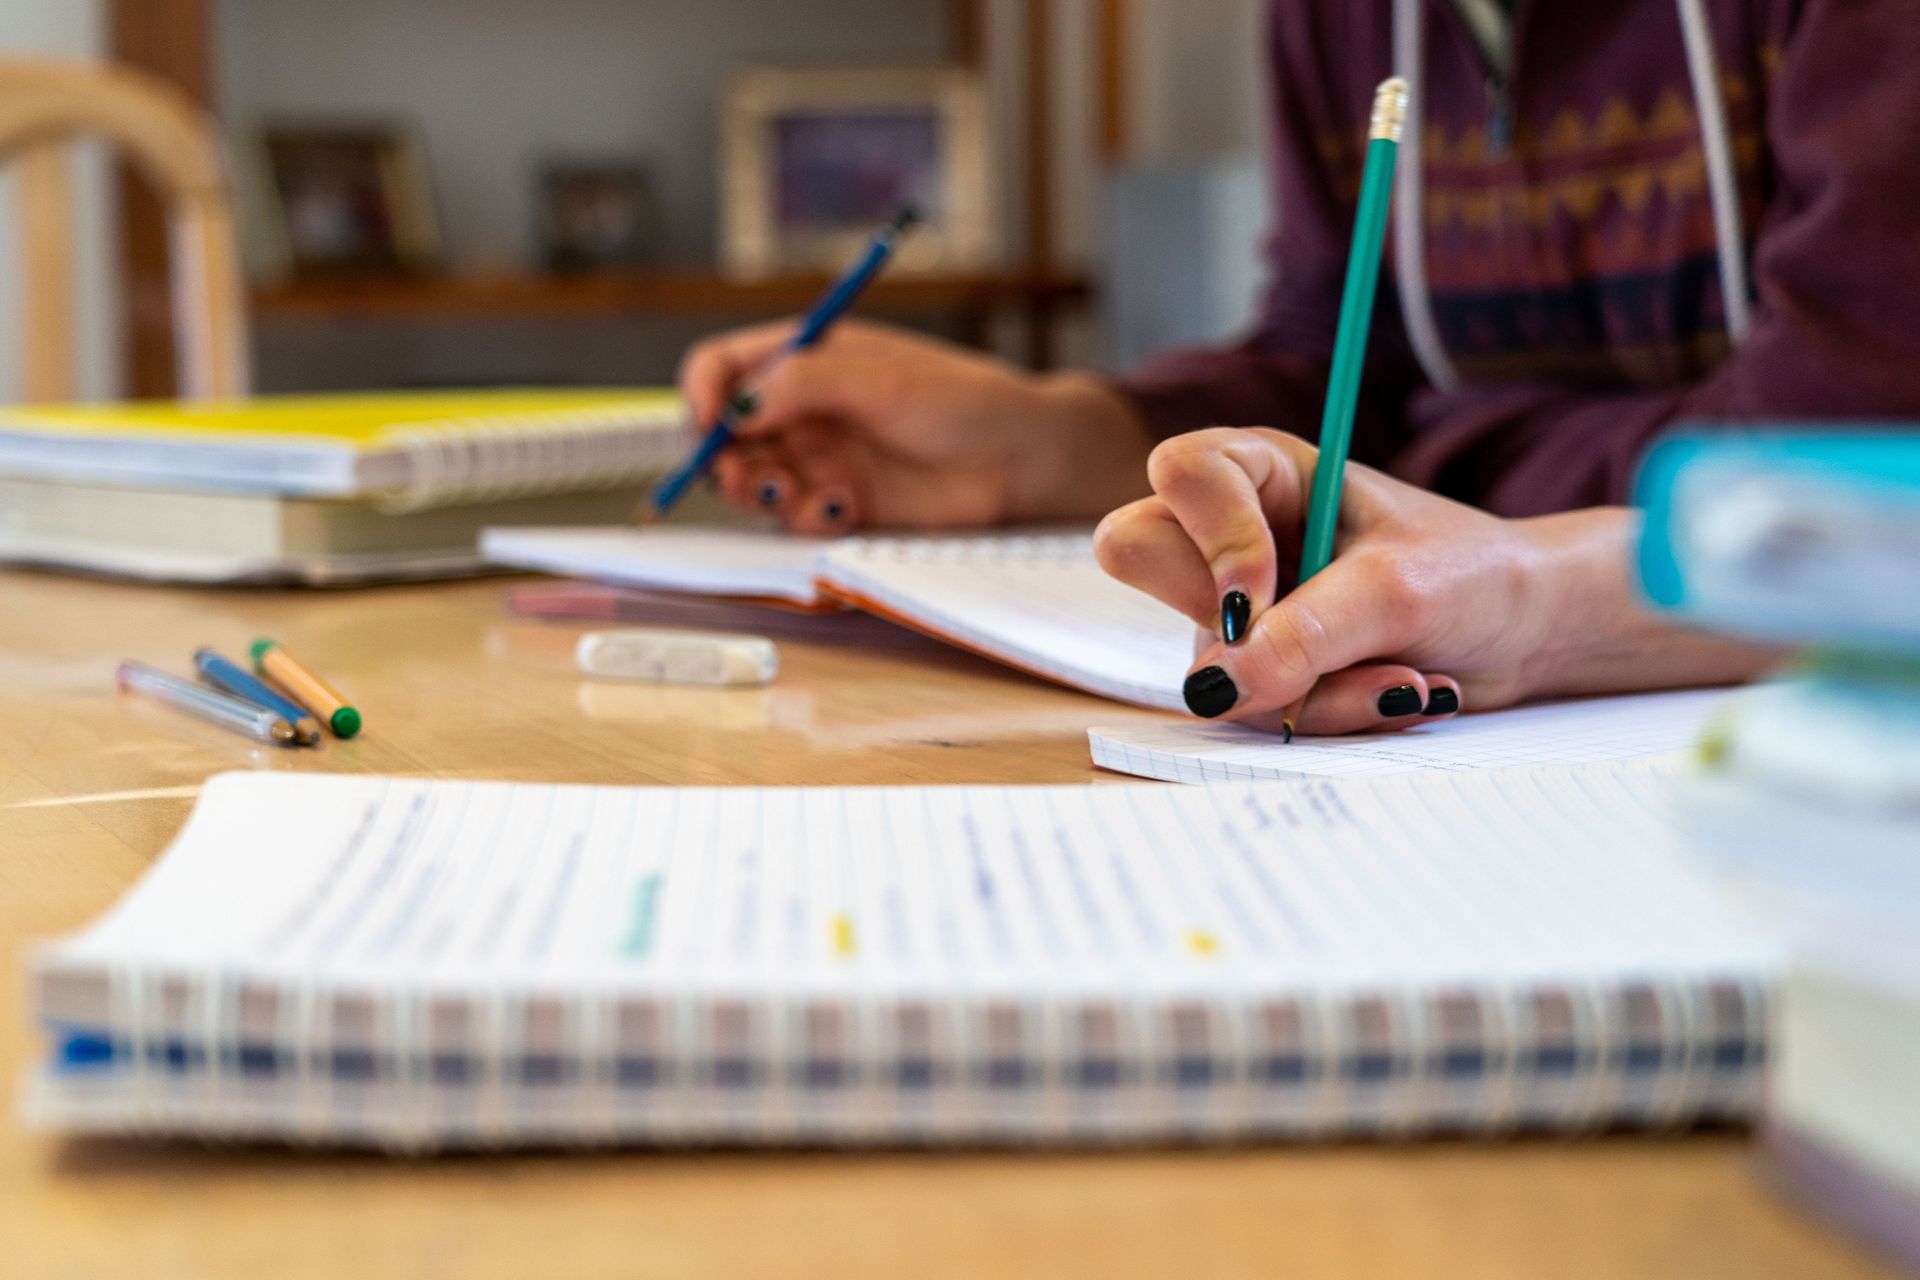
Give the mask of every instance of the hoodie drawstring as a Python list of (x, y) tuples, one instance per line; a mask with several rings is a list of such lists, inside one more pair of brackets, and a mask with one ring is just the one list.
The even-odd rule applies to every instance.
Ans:
[(1751, 323), (1751, 297), (1746, 265), (1737, 180), (1730, 133), (1720, 89), (1711, 29), (1706, 18), (1702, 0), (1677, 0), (1693, 93), (1700, 124), (1716, 238), (1727, 329), (1735, 344), (1745, 338)]
[[(1409, 84), (1405, 139), (1398, 158), (1394, 228), (1397, 293), (1410, 345), (1426, 377), (1437, 389), (1457, 388), (1460, 379), (1440, 338), (1425, 273), (1422, 175), (1424, 0), (1393, 0), (1392, 56), (1395, 72)], [(1727, 330), (1735, 344), (1744, 339), (1751, 325), (1752, 305), (1731, 137), (1720, 90), (1711, 30), (1701, 0), (1676, 0), (1704, 153)]]
[(1393, 0), (1392, 61), (1408, 85), (1404, 138), (1397, 161), (1395, 180), (1394, 240), (1396, 264), (1396, 287), (1405, 326), (1414, 353), (1429, 381), (1437, 388), (1450, 391), (1460, 382), (1439, 335), (1425, 273), (1422, 162), (1424, 137), (1423, 78), (1424, 13), (1421, 0)]

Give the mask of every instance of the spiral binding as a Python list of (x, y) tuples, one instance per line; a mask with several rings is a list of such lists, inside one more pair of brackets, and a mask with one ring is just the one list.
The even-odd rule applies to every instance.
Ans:
[[(168, 1002), (165, 975), (116, 970), (109, 983), (110, 1018), (128, 1054), (111, 1092), (93, 1100), (120, 1125), (150, 1132), (276, 1133), (305, 1141), (371, 1141), (406, 1150), (533, 1140), (908, 1141), (943, 1138), (1001, 1141), (1284, 1136), (1589, 1127), (1621, 1119), (1658, 1125), (1745, 1109), (1754, 1101), (1766, 995), (1750, 983), (1721, 990), (1631, 982), (1580, 999), (1577, 992), (1488, 989), (1443, 997), (1472, 1005), (1476, 1034), (1454, 1041), (1436, 1034), (1440, 1008), (1404, 992), (1300, 993), (1221, 1004), (1176, 997), (984, 995), (968, 1001), (836, 1002), (836, 1030), (821, 1040), (807, 1026), (817, 998), (770, 1002), (712, 995), (638, 996), (655, 1011), (650, 1052), (675, 1065), (659, 1079), (632, 1085), (619, 1079), (618, 989), (603, 989), (564, 1008), (555, 1043), (535, 1043), (524, 996), (473, 992), (465, 1000), (474, 1073), (461, 1085), (468, 1106), (452, 1106), (433, 1077), (428, 988), (389, 991), (373, 1000), (370, 1049), (379, 1068), (366, 1080), (338, 1078), (338, 991), (299, 982), (275, 998), (276, 1072), (258, 1091), (237, 1064), (248, 1035), (237, 979), (214, 971), (185, 976), (185, 1002)], [(926, 1021), (912, 1053), (932, 1064), (932, 1076), (907, 1083), (898, 1071), (906, 1042), (890, 1019), (914, 1002)], [(1571, 997), (1570, 1041), (1528, 1012), (1541, 997)], [(523, 1078), (523, 1060), (535, 1051), (560, 1057), (561, 1076), (539, 1084)], [(1485, 1055), (1464, 1085), (1449, 1080), (1441, 1049)], [(727, 1086), (716, 1077), (720, 1062), (750, 1062), (751, 1087)], [(1631, 1045), (1658, 1051), (1658, 1069), (1628, 1065)], [(1715, 1058), (1738, 1042), (1744, 1062), (1730, 1069)], [(1634, 1034), (1629, 1002), (1655, 1015)], [(1570, 1066), (1541, 1065), (1571, 1047)]]
[(214, 970), (202, 975), (189, 993), (190, 1025), (197, 1030), (199, 1061), (203, 1064), (204, 1076), (198, 1083), (198, 1105), (215, 1113), (215, 1135), (235, 1131), (244, 1119), (244, 1096), (240, 1088), (240, 1045), (244, 1036), (239, 1015), (239, 981)]
[[(324, 970), (249, 970), (217, 963), (184, 972), (115, 962), (81, 976), (103, 982), (113, 1070), (72, 1076), (63, 1117), (98, 1127), (381, 1143), (409, 1149), (531, 1141), (865, 1141), (1204, 1138), (1649, 1123), (1746, 1113), (1756, 1101), (1770, 987), (1755, 975), (1619, 975), (1601, 982), (1522, 985), (1464, 978), (1441, 991), (1290, 985), (1280, 974), (1245, 985), (1179, 991), (1117, 982), (1079, 991), (1009, 983), (931, 987), (714, 990), (680, 978), (653, 984), (582, 964), (541, 972), (537, 989), (413, 975), (372, 993)], [(450, 1088), (435, 1076), (435, 1053), (457, 1050), (464, 1068)], [(370, 1017), (362, 1028), (341, 1019), (343, 997), (365, 1002)], [(623, 1079), (622, 1054), (631, 1050), (661, 1067)], [(341, 1067), (345, 1051), (370, 1051), (374, 1072)], [(272, 1043), (266, 1071), (246, 1066), (262, 1035)], [(443, 1044), (435, 1017), (444, 1008), (458, 1013)], [(535, 1078), (526, 1066), (534, 1056), (559, 1066)], [(630, 1039), (622, 1010), (637, 1009)]]
[(679, 416), (637, 406), (459, 418), (394, 431), (389, 442), (406, 460), (409, 481), (376, 496), (375, 505), (381, 511), (395, 514), (454, 504), (617, 487), (655, 475), (676, 461), (681, 445), (679, 433), (658, 429), (676, 423)]

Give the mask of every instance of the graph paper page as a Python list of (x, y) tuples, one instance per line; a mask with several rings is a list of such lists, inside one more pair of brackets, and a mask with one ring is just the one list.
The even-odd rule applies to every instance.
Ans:
[(1188, 722), (1091, 729), (1088, 736), (1094, 764), (1114, 771), (1175, 782), (1200, 783), (1387, 774), (1428, 770), (1464, 770), (1621, 760), (1680, 751), (1696, 743), (1716, 709), (1731, 695), (1726, 690), (1692, 690), (1552, 703), (1466, 715), (1397, 732), (1336, 737), (1302, 737), (1286, 744), (1278, 735), (1230, 723)]

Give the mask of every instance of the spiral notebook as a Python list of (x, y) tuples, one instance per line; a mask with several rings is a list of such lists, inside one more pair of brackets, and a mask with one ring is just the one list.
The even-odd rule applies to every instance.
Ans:
[(646, 391), (470, 391), (264, 397), (211, 404), (154, 403), (0, 408), (0, 560), (167, 581), (341, 583), (479, 572), (478, 534), (487, 525), (595, 523), (628, 517), (643, 496), (646, 483), (672, 465), (685, 447), (677, 399), (671, 393)]
[(237, 492), (311, 498), (369, 498), (394, 511), (533, 494), (582, 491), (633, 483), (671, 467), (685, 448), (679, 399), (670, 391), (490, 389), (260, 397), (222, 402), (141, 401), (92, 405), (31, 405), (0, 408), (0, 477), (139, 488)]
[(509, 1144), (1175, 1140), (1671, 1123), (1747, 1115), (1755, 1105), (1776, 956), (1723, 913), (1681, 855), (1660, 769), (1618, 764), (1518, 773), (1434, 773), (1274, 787), (608, 788), (257, 773), (212, 778), (184, 831), (135, 888), (99, 922), (37, 951), (31, 987), (53, 1054), (28, 1091), (29, 1117), (64, 1130), (267, 1138), (416, 1148)]
[(585, 577), (632, 587), (825, 608), (856, 607), (1031, 674), (1121, 701), (1173, 711), (1184, 707), (1180, 686), (1193, 652), (1195, 628), (1182, 614), (1104, 574), (1094, 558), (1090, 528), (1054, 528), (980, 535), (808, 539), (767, 530), (691, 528), (488, 529), (480, 548), (496, 564)]

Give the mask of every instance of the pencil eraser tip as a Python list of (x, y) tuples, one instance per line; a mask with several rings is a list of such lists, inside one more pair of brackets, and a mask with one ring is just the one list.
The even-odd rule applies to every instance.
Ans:
[(276, 647), (275, 642), (266, 638), (261, 638), (254, 641), (250, 648), (250, 659), (256, 666), (260, 663), (267, 652)]
[(336, 736), (343, 739), (351, 738), (361, 730), (362, 722), (360, 714), (354, 707), (340, 707), (334, 711), (329, 721), (330, 727)]

